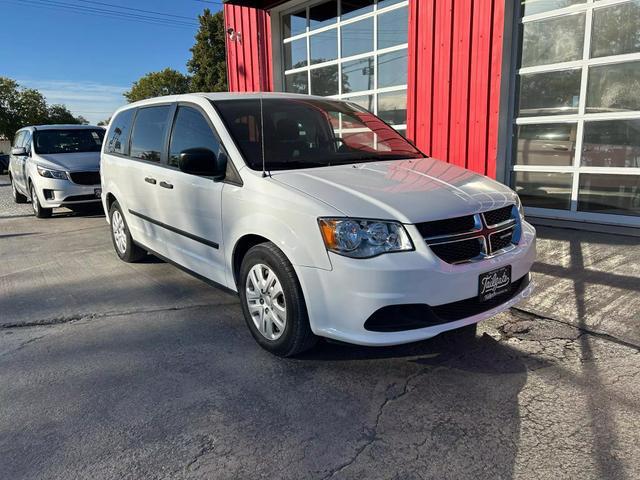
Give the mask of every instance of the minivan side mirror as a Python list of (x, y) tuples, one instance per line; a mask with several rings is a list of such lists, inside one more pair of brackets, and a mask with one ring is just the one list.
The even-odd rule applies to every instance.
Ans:
[(224, 154), (217, 155), (209, 149), (203, 148), (193, 148), (182, 151), (179, 156), (179, 167), (182, 172), (195, 175), (214, 177), (218, 179), (224, 177), (226, 170), (226, 164), (227, 160)]
[(15, 147), (11, 149), (11, 155), (16, 156), (27, 156), (27, 151), (25, 147)]

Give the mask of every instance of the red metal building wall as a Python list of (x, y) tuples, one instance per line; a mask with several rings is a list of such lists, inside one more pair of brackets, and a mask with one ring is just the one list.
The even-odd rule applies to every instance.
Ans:
[(243, 92), (260, 91), (271, 91), (273, 87), (273, 77), (271, 55), (271, 38), (270, 17), (268, 12), (252, 8), (224, 4), (225, 29), (233, 28), (236, 33), (232, 39), (230, 35), (226, 35), (227, 51), (227, 67), (229, 91)]
[[(407, 134), (426, 154), (495, 178), (499, 122), (503, 40), (506, 0), (410, 0), (408, 104)], [(273, 91), (273, 77), (269, 14), (261, 10), (227, 4), (224, 8), (226, 27), (241, 33), (241, 37), (232, 42), (227, 35), (227, 53), (230, 91)]]
[(500, 89), (502, 70), (503, 37), (505, 16), (505, 0), (410, 0), (409, 81), (407, 133), (426, 154), (495, 178), (500, 106)]

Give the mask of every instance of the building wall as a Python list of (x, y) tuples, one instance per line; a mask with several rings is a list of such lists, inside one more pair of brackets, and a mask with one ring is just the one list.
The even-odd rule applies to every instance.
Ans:
[[(495, 177), (498, 140), (504, 26), (505, 18), (505, 0), (410, 0), (409, 64), (407, 136), (416, 142), (417, 146), (431, 156)], [(226, 26), (242, 33), (242, 38), (231, 42), (227, 36), (229, 79), (230, 91), (269, 91), (273, 89), (273, 79), (269, 13), (251, 8), (225, 5)]]
[(224, 4), (225, 29), (231, 28), (241, 35), (226, 36), (227, 50), (227, 69), (229, 90), (233, 92), (271, 91), (273, 87), (273, 76), (271, 56), (271, 30), (270, 15), (265, 11), (252, 8)]

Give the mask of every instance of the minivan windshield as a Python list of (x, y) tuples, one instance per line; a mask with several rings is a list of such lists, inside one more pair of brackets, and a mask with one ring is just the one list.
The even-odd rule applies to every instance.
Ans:
[(36, 153), (43, 154), (56, 154), (67, 153), (90, 152), (99, 152), (104, 138), (104, 130), (99, 128), (93, 129), (61, 129), (39, 130), (34, 133), (34, 141), (33, 143)]
[(352, 103), (310, 98), (249, 98), (211, 101), (218, 111), (250, 168), (262, 171), (264, 154), (265, 170), (285, 170), (387, 160), (399, 160), (424, 156), (401, 135), (373, 114)]

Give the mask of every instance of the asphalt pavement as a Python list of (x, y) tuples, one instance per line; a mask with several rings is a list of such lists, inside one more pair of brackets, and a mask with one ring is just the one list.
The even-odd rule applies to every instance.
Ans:
[[(79, 216), (61, 209), (51, 219), (35, 220), (27, 206), (13, 206), (6, 176), (0, 176), (0, 479), (109, 479), (113, 478), (202, 479), (532, 479), (634, 479), (640, 470), (640, 349), (637, 332), (638, 273), (635, 240), (617, 239), (615, 260), (603, 250), (608, 238), (587, 236), (581, 267), (561, 259), (571, 250), (557, 229), (541, 230), (542, 260), (534, 269), (540, 292), (521, 307), (482, 323), (477, 339), (462, 343), (443, 337), (401, 347), (370, 348), (324, 343), (296, 359), (279, 359), (258, 348), (247, 329), (236, 297), (207, 285), (152, 257), (137, 265), (120, 262), (113, 251), (102, 215)], [(594, 284), (606, 293), (607, 305), (597, 295)], [(614, 301), (624, 296), (627, 309)]]

